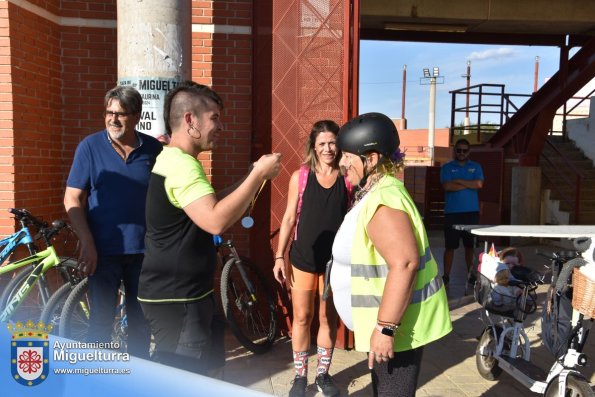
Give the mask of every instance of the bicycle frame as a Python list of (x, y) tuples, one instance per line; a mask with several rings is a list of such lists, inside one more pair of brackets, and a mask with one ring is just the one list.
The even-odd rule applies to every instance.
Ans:
[[(31, 234), (27, 227), (23, 227), (23, 228), (16, 232), (0, 240), (0, 247), (4, 247), (0, 253), (0, 263), (3, 263), (18, 246), (22, 245), (26, 245), (29, 251), (32, 256), (36, 251)], [(16, 270), (16, 268), (8, 268), (8, 266), (2, 266), (0, 269), (0, 275), (2, 275), (10, 272)]]
[(244, 282), (250, 294), (251, 301), (256, 303), (255, 289), (253, 284), (247, 275), (245, 270), (242, 265), (242, 261), (236, 249), (231, 240), (223, 241), (220, 236), (214, 236), (214, 243), (217, 248), (217, 252), (222, 265), (225, 265), (226, 261), (223, 256), (218, 250), (222, 247), (227, 248), (230, 252), (230, 256), (236, 261), (237, 267)]
[[(9, 320), (20, 304), (27, 296), (37, 281), (50, 269), (58, 266), (61, 261), (52, 245), (42, 251), (36, 253), (30, 256), (14, 262), (5, 266), (7, 272), (12, 271), (30, 264), (37, 263), (27, 279), (8, 303), (0, 315), (0, 322), (5, 322)], [(46, 303), (49, 296), (44, 296), (49, 294), (41, 288), (42, 294), (42, 300)]]

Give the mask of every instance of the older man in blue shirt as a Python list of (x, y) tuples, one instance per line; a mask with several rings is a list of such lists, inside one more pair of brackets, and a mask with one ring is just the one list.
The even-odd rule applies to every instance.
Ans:
[(148, 358), (150, 332), (137, 299), (138, 283), (144, 253), (145, 219), (145, 202), (150, 174), (156, 158), (162, 149), (161, 143), (154, 138), (136, 131), (135, 127), (140, 120), (142, 108), (142, 97), (133, 87), (119, 86), (108, 91), (104, 99), (104, 118), (106, 128), (83, 139), (77, 147), (67, 183), (64, 199), (64, 205), (70, 220), (80, 239), (79, 269), (89, 276), (89, 292), (91, 305), (89, 331), (87, 338), (88, 342), (110, 342), (118, 290), (122, 279), (126, 292), (126, 306), (128, 325), (128, 352), (137, 356)]

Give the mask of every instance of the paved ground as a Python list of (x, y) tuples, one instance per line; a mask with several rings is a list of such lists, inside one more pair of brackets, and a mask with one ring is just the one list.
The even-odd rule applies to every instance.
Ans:
[[(461, 247), (456, 253), (448, 294), (454, 331), (443, 339), (426, 347), (418, 388), (417, 396), (469, 397), (478, 396), (510, 397), (515, 396), (536, 396), (504, 372), (497, 382), (486, 381), (478, 374), (475, 363), (475, 348), (483, 326), (480, 317), (480, 308), (471, 296), (465, 294), (465, 281), (463, 252)], [(291, 341), (286, 338), (279, 339), (270, 352), (263, 355), (253, 355), (237, 344), (232, 335), (227, 336), (228, 356), (223, 380), (277, 396), (287, 396), (294, 374), (291, 358)], [(337, 385), (342, 389), (342, 395), (359, 396), (372, 396), (372, 389), (364, 353), (336, 349), (330, 371)], [(540, 309), (526, 321), (526, 330), (532, 342), (532, 360), (544, 369), (552, 365), (552, 357), (540, 342)], [(535, 248), (549, 253), (554, 247), (532, 243), (522, 247), (528, 266), (546, 273), (547, 259), (536, 255)], [(431, 233), (432, 251), (442, 267), (442, 239), (440, 233)], [(321, 396), (313, 385), (315, 372), (310, 370), (308, 396)], [(594, 364), (591, 364), (581, 372), (595, 384)], [(595, 351), (593, 337), (588, 342), (586, 352), (594, 361)], [(540, 303), (544, 299), (547, 286), (541, 286), (538, 297)], [(311, 357), (310, 368), (315, 368), (315, 357)]]

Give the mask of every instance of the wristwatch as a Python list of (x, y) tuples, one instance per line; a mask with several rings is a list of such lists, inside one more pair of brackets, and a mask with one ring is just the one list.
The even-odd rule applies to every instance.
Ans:
[(394, 337), (396, 327), (392, 326), (381, 326), (380, 324), (376, 324), (376, 330), (377, 330), (382, 334), (392, 337)]

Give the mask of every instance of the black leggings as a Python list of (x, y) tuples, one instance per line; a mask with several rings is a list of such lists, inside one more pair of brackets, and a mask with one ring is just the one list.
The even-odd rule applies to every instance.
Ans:
[(395, 352), (393, 358), (386, 362), (379, 364), (374, 361), (374, 367), (371, 371), (374, 396), (383, 397), (391, 396), (392, 397), (411, 397), (415, 396), (423, 351), (423, 346), (415, 349), (402, 352)]

